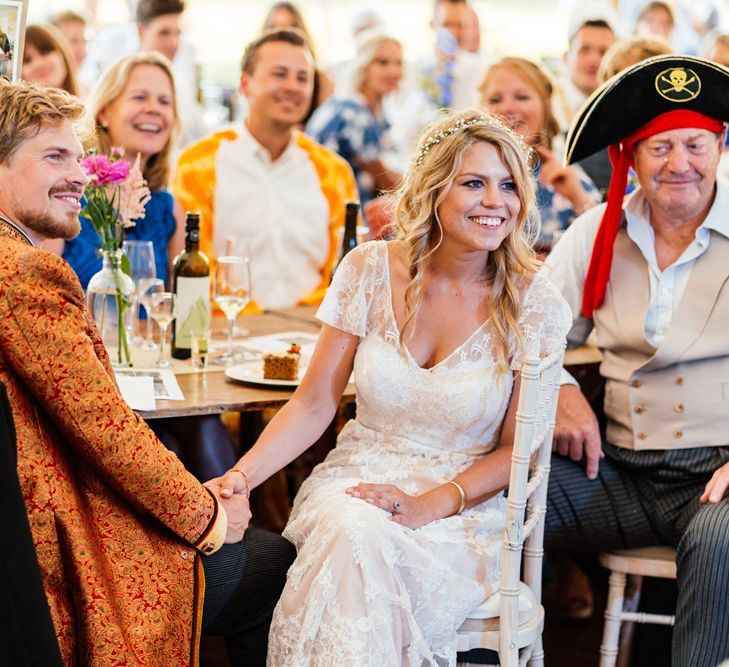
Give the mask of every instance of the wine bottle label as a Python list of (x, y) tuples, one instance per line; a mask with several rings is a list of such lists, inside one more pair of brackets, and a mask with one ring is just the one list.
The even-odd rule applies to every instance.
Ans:
[(202, 330), (210, 327), (210, 279), (208, 275), (203, 277), (176, 277), (176, 292), (177, 296), (176, 307), (177, 312), (174, 343), (176, 348), (191, 349), (191, 332), (195, 330)]

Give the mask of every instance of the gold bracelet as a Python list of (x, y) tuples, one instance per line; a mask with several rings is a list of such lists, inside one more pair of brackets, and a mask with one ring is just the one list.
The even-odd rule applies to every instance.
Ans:
[(460, 505), (458, 509), (454, 514), (455, 515), (459, 514), (464, 510), (467, 500), (465, 491), (461, 485), (452, 480), (447, 482), (455, 487), (459, 493), (460, 497)]
[(244, 478), (246, 485), (246, 498), (248, 499), (250, 496), (250, 483), (246, 473), (242, 470), (237, 467), (234, 467), (229, 470), (232, 471), (237, 472), (241, 474)]

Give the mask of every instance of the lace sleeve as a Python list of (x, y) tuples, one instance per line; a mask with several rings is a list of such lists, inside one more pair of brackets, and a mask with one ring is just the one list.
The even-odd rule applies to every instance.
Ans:
[(512, 358), (511, 366), (512, 370), (518, 370), (521, 366), (524, 354), (544, 357), (563, 346), (572, 322), (572, 315), (568, 304), (553, 284), (547, 279), (540, 275), (535, 275), (524, 296), (524, 301), (519, 319), (519, 323), (524, 341), (523, 354), (517, 351)]
[(326, 324), (362, 338), (366, 333), (367, 319), (376, 269), (377, 257), (375, 242), (368, 242), (357, 247), (347, 254), (338, 267), (331, 283), (317, 312), (317, 318)]

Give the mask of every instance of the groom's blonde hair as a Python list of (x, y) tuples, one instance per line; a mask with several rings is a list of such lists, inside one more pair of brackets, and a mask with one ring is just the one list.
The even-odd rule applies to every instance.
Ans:
[(89, 134), (89, 125), (84, 105), (79, 99), (60, 89), (42, 87), (36, 84), (23, 82), (12, 83), (0, 78), (0, 148), (0, 163), (8, 164), (20, 145), (25, 141), (35, 136), (45, 127), (56, 127), (66, 120), (73, 123), (81, 140)]

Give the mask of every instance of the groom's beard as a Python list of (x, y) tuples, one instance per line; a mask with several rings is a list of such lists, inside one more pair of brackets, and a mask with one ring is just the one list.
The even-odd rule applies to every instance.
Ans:
[(48, 193), (49, 206), (42, 208), (36, 208), (26, 207), (22, 202), (17, 202), (15, 208), (15, 222), (26, 228), (43, 239), (62, 239), (66, 240), (74, 238), (80, 233), (81, 227), (77, 211), (69, 210), (61, 210), (55, 211), (55, 207), (60, 209), (61, 204), (53, 201), (53, 196), (60, 192), (76, 192), (81, 194), (84, 188), (74, 188), (65, 184), (65, 186), (52, 188)]

